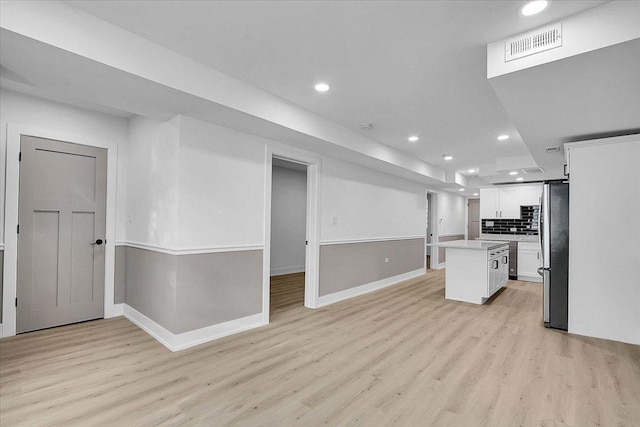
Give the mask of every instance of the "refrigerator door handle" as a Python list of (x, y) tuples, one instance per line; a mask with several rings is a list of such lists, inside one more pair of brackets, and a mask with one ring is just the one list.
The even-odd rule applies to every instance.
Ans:
[(546, 327), (550, 320), (550, 303), (549, 299), (550, 295), (550, 284), (549, 269), (541, 268), (543, 273), (543, 293), (544, 291), (543, 300), (543, 320)]

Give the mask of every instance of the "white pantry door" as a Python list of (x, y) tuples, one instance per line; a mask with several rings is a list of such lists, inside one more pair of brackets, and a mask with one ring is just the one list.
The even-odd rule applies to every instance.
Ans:
[(104, 310), (105, 232), (106, 224), (106, 184), (107, 150), (30, 136), (21, 136), (19, 210), (17, 301), (17, 333), (24, 332), (103, 317)]

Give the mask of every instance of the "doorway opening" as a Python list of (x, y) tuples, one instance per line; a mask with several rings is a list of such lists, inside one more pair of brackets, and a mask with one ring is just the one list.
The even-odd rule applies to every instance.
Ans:
[(426, 270), (438, 268), (439, 262), (439, 252), (438, 248), (429, 246), (430, 243), (436, 243), (439, 241), (438, 234), (438, 194), (427, 191), (426, 196), (426, 242), (427, 244), (425, 253), (426, 255)]
[(478, 239), (480, 236), (480, 199), (467, 199), (467, 239), (470, 240)]
[(295, 308), (303, 307), (305, 303), (305, 290), (307, 231), (308, 225), (307, 202), (308, 198), (307, 189), (307, 165), (275, 157), (272, 161), (271, 198), (271, 225), (270, 248), (270, 281), (269, 308), (271, 317)]

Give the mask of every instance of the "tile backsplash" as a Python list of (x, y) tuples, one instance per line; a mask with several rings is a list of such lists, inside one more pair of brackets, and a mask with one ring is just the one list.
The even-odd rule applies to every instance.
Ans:
[(531, 206), (520, 206), (521, 219), (482, 219), (482, 233), (487, 234), (527, 235), (538, 235), (539, 205), (533, 205)]

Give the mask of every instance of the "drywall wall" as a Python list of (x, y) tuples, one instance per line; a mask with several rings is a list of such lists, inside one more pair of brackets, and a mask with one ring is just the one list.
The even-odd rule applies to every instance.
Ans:
[(423, 237), (425, 233), (425, 221), (426, 201), (425, 186), (334, 159), (324, 159), (322, 166), (321, 199), (321, 243), (329, 243), (350, 240), (372, 240), (402, 237)]
[[(589, 336), (640, 344), (640, 247), (637, 240), (640, 230), (637, 214), (640, 209), (640, 135), (600, 141), (596, 143), (571, 144), (569, 151), (570, 185), (569, 230), (569, 332)], [(625, 191), (610, 191), (623, 186)]]
[(439, 225), (438, 226), (438, 233), (440, 236), (461, 235), (465, 236), (465, 207), (466, 201), (464, 197), (448, 192), (439, 192), (437, 196)]
[(271, 263), (270, 270), (272, 275), (285, 274), (304, 271), (305, 267), (306, 235), (307, 176), (306, 171), (274, 166), (272, 172), (271, 237)]
[(319, 292), (320, 296), (324, 296), (354, 288), (363, 285), (376, 282), (412, 271), (424, 268), (425, 256), (424, 258), (425, 237), (413, 239), (393, 240), (326, 245), (321, 246), (320, 255), (320, 277)]
[(125, 302), (125, 288), (126, 278), (125, 274), (126, 262), (126, 246), (122, 245), (115, 246), (114, 276), (114, 304), (120, 304)]
[(187, 117), (180, 116), (179, 169), (179, 205), (178, 209), (179, 221), (177, 243), (180, 248), (221, 248), (263, 245), (264, 235), (265, 149), (266, 141), (257, 137)]
[(175, 247), (177, 240), (176, 230), (178, 219), (178, 174), (179, 118), (162, 123), (136, 116), (130, 120), (129, 127), (126, 170), (127, 176), (126, 241), (165, 247)]

